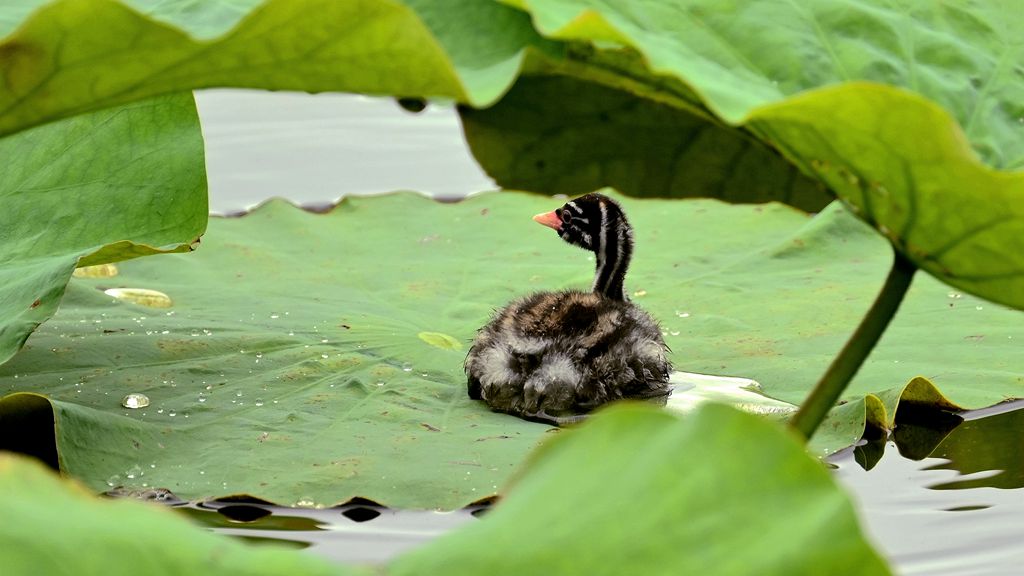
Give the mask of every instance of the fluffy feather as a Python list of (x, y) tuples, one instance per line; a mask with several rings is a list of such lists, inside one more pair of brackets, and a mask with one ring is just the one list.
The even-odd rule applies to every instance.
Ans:
[(478, 332), (465, 363), (470, 398), (483, 400), (494, 410), (530, 419), (562, 424), (578, 420), (584, 414), (605, 403), (624, 398), (650, 398), (667, 396), (671, 367), (659, 325), (646, 312), (624, 299), (623, 281), (632, 250), (632, 231), (618, 205), (602, 195), (591, 194), (570, 202), (557, 211), (536, 217), (537, 221), (556, 229), (563, 240), (595, 252), (598, 261), (593, 291), (540, 292), (514, 301), (501, 310)]

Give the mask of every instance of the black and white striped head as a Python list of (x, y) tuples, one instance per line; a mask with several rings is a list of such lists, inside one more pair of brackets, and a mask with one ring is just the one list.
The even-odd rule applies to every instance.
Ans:
[(604, 195), (591, 193), (570, 201), (554, 211), (534, 216), (534, 220), (555, 230), (564, 241), (595, 253), (597, 266), (594, 289), (614, 299), (624, 300), (623, 281), (632, 251), (632, 230), (619, 204)]
[(554, 229), (564, 241), (596, 253), (601, 247), (602, 231), (606, 242), (609, 238), (609, 232), (613, 232), (621, 226), (628, 228), (624, 214), (617, 203), (604, 195), (591, 193), (567, 202), (561, 207), (551, 212), (536, 215), (532, 218), (539, 223)]

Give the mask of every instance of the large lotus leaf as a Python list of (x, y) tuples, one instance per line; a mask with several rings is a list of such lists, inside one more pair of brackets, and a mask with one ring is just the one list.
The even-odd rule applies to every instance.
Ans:
[(53, 315), (75, 266), (111, 262), (159, 252), (188, 250), (206, 228), (207, 206), (203, 144), (192, 94), (181, 94), (81, 116), (0, 139), (0, 157), (8, 159), (0, 175), (0, 287), (0, 364), (12, 357), (35, 327)]
[[(481, 104), (493, 101), (514, 80), (527, 44), (543, 49), (548, 45), (537, 36), (524, 13), (492, 2), (414, 0), (404, 4), (390, 0), (246, 0), (239, 2), (130, 0), (124, 3), (109, 0), (61, 0), (46, 5), (42, 0), (28, 2), (41, 7), (0, 43), (0, 76), (6, 80), (0, 95), (0, 135), (50, 120), (163, 93), (210, 86), (226, 86), (313, 91), (342, 91), (409, 96), (436, 96)], [(11, 25), (26, 14), (24, 3), (0, 7), (0, 35), (13, 31)]]
[[(1024, 309), (1024, 175), (996, 172), (978, 163), (977, 153), (993, 168), (1014, 169), (1024, 166), (1024, 140), (1019, 137), (1024, 115), (1024, 42), (1024, 14), (1014, 2), (993, 2), (962, 7), (915, 0), (897, 2), (820, 0), (798, 3), (777, 0), (736, 4), (701, 0), (650, 1), (616, 0), (518, 0), (511, 3), (529, 10), (539, 31), (553, 38), (615, 43), (638, 50), (652, 71), (689, 84), (701, 106), (711, 110), (727, 123), (747, 129), (784, 153), (788, 159), (825, 183), (920, 266), (945, 282), (997, 302)], [(607, 70), (599, 59), (591, 78), (607, 83)], [(573, 51), (581, 67), (587, 65), (587, 52)]]
[(860, 80), (908, 88), (943, 106), (962, 124), (970, 141), (991, 166), (1006, 168), (1024, 167), (1024, 141), (1019, 136), (1019, 120), (1024, 114), (1024, 77), (1020, 63), (1024, 58), (1024, 43), (1018, 41), (1024, 31), (1024, 14), (1013, 0), (958, 5), (920, 0), (814, 0), (796, 3), (785, 0), (733, 3), (699, 0), (505, 0), (529, 11), (538, 30), (552, 38), (609, 41), (637, 48), (655, 73), (675, 76), (691, 86), (703, 104), (731, 124), (739, 124), (757, 108), (817, 87)]
[[(1024, 173), (999, 173), (977, 163), (954, 122), (941, 109), (914, 95), (884, 87), (861, 85), (855, 99), (845, 89), (825, 89), (755, 113), (753, 125), (787, 147), (792, 157), (807, 159), (808, 166), (861, 216), (924, 270), (951, 285), (992, 300), (1024, 310)], [(829, 123), (813, 121), (828, 114)]]
[(337, 575), (364, 573), (332, 563), (312, 555), (266, 545), (257, 546), (214, 534), (195, 526), (166, 507), (130, 501), (100, 500), (80, 487), (59, 478), (33, 461), (7, 453), (0, 453), (0, 515), (5, 519), (0, 525), (0, 560), (5, 576), (113, 575), (242, 574), (253, 576), (265, 574)]
[(799, 441), (779, 427), (722, 405), (710, 405), (682, 419), (648, 409), (625, 407), (609, 410), (587, 424), (544, 445), (532, 458), (506, 498), (473, 529), (461, 530), (399, 559), (391, 566), (394, 574), (668, 574), (766, 575), (825, 574), (888, 574), (888, 568), (859, 532), (853, 506), (824, 468), (805, 454)]
[[(468, 342), (494, 308), (527, 291), (589, 285), (593, 263), (528, 218), (552, 206), (552, 199), (501, 192), (446, 205), (410, 194), (346, 200), (328, 214), (312, 214), (275, 201), (240, 219), (213, 218), (202, 251), (124, 262), (117, 277), (74, 279), (59, 314), (37, 331), (20, 355), (0, 369), (0, 393), (41, 392), (52, 400), (61, 468), (99, 491), (117, 484), (163, 486), (190, 500), (245, 493), (279, 503), (334, 504), (360, 495), (392, 506), (454, 508), (494, 494), (528, 451), (553, 429), (491, 412), (466, 396), (462, 364)], [(636, 302), (660, 318), (678, 370), (755, 378), (767, 395), (797, 404), (823, 371), (873, 297), (891, 258), (886, 243), (839, 206), (812, 218), (783, 205), (733, 206), (706, 200), (623, 200), (637, 231), (637, 258), (628, 280)], [(869, 393), (901, 386), (919, 373), (928, 376), (957, 404), (976, 407), (1023, 395), (1020, 314), (955, 293), (924, 276), (848, 393), (852, 405)], [(876, 399), (836, 431), (833, 448), (850, 444), (867, 420), (887, 423), (889, 416)], [(110, 288), (147, 288), (169, 296), (171, 308), (147, 308), (103, 293)], [(10, 396), (0, 404), (0, 424), (11, 421), (24, 396)], [(152, 404), (136, 411), (120, 407), (128, 393), (145, 393)]]
[(711, 122), (697, 114), (600, 85), (565, 76), (523, 76), (497, 104), (485, 109), (459, 108), (466, 136), (475, 157), (497, 183), (506, 187), (573, 195), (609, 185), (627, 194), (644, 197), (711, 197), (733, 202), (763, 202), (778, 200), (808, 211), (818, 211), (833, 199), (821, 184), (803, 175), (796, 166), (748, 134)]

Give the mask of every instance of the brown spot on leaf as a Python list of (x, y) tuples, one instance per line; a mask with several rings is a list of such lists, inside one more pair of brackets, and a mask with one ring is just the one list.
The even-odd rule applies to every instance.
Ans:
[(437, 432), (441, 431), (440, 430), (440, 429), (431, 425), (427, 423), (420, 423), (420, 425), (430, 431)]
[(513, 437), (506, 435), (496, 435), (498, 436), (493, 436), (483, 437), (476, 439), (475, 442), (480, 442), (495, 439), (509, 439)]
[(41, 305), (41, 301), (40, 299), (36, 299), (30, 306), (31, 310), (32, 309), (36, 308)]
[(0, 45), (0, 69), (4, 70), (3, 79), (6, 89), (15, 94), (26, 92), (30, 87), (38, 86), (40, 82), (52, 73), (53, 66), (45, 61), (47, 51), (40, 46), (32, 43), (16, 40), (10, 40)]

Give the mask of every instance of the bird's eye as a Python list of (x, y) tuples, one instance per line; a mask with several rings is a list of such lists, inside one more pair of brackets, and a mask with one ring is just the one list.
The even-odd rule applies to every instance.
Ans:
[(571, 214), (567, 210), (559, 209), (558, 214), (562, 222), (567, 224), (571, 222), (572, 218)]

